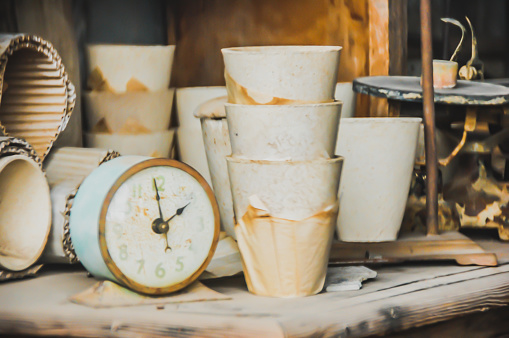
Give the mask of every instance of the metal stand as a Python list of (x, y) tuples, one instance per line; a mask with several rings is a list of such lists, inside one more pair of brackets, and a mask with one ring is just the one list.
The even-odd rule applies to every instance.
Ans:
[(397, 241), (378, 243), (353, 243), (339, 242), (333, 243), (329, 263), (336, 264), (390, 263), (407, 261), (454, 260), (461, 265), (481, 265), (492, 266), (497, 265), (496, 254), (486, 252), (472, 240), (458, 232), (450, 232), (438, 233), (438, 160), (436, 144), (435, 113), (435, 101), (449, 104), (464, 105), (507, 105), (509, 101), (509, 89), (488, 84), (465, 81), (459, 81), (456, 88), (445, 90), (439, 90), (435, 97), (433, 83), (431, 17), (430, 0), (421, 0), (421, 22), (422, 64), (423, 74), (421, 87), (419, 78), (388, 76), (359, 78), (354, 81), (353, 89), (357, 92), (389, 99), (391, 116), (399, 116), (400, 101), (423, 102), (427, 182), (426, 192), (426, 235), (413, 233), (400, 237)]
[(435, 115), (434, 106), (433, 69), (431, 22), (431, 9), (430, 0), (420, 0), (421, 37), (422, 70), (423, 76), (422, 84), (423, 94), (424, 125), (425, 137), (426, 163), (426, 172), (427, 176), (426, 185), (426, 222), (428, 235), (438, 235), (438, 166), (436, 144)]

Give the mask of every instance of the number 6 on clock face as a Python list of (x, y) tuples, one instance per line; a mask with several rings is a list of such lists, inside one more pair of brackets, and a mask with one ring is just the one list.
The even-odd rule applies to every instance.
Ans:
[[(149, 159), (136, 156), (126, 156), (112, 160), (102, 165), (83, 182), (76, 196), (71, 213), (71, 238), (77, 254), (84, 266), (97, 277), (110, 279), (120, 283), (136, 291), (148, 294), (163, 294), (178, 290), (195, 280), (204, 269), (210, 260), (216, 247), (219, 233), (219, 220), (217, 204), (210, 188), (202, 177), (191, 168), (177, 161), (162, 159)], [(97, 214), (97, 237), (86, 235), (85, 226)], [(93, 190), (98, 194), (104, 198), (90, 198), (89, 194)], [(90, 248), (93, 241), (97, 242), (95, 253)], [(96, 253), (100, 253), (100, 260)]]

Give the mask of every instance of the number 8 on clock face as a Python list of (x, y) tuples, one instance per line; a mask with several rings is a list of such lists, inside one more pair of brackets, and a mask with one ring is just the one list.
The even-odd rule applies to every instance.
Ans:
[(176, 161), (163, 159), (152, 159), (136, 156), (125, 156), (110, 161), (97, 168), (81, 185), (73, 204), (70, 221), (71, 239), (80, 260), (87, 269), (97, 277), (113, 280), (136, 291), (147, 294), (165, 294), (182, 288), (194, 281), (203, 271), (210, 260), (216, 247), (219, 233), (219, 215), (216, 201), (210, 188), (202, 177), (194, 170), (186, 165)]

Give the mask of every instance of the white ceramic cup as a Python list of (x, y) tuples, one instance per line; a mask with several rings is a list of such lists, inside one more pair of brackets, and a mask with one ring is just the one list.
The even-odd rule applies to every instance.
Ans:
[(247, 104), (288, 104), (329, 102), (334, 100), (334, 92), (337, 80), (341, 46), (263, 46), (261, 47), (246, 47), (226, 48), (222, 49), (225, 66), (225, 79), (230, 103)]
[(89, 77), (92, 72), (99, 72), (104, 80), (108, 83), (110, 90), (118, 93), (127, 91), (129, 82), (134, 80), (149, 91), (156, 91), (169, 88), (175, 47), (174, 45), (163, 46), (161, 45), (125, 45), (103, 44), (91, 44), (86, 47), (88, 70)]
[(179, 122), (178, 139), (178, 148), (181, 160), (196, 169), (207, 181), (209, 185), (213, 185), (211, 178), (204, 145), (203, 140), (200, 119), (194, 116), (194, 112), (204, 103), (215, 98), (227, 95), (226, 87), (222, 86), (212, 86), (208, 87), (194, 87), (178, 88), (176, 91), (176, 105)]
[(337, 193), (343, 160), (342, 156), (331, 159), (319, 159), (307, 161), (267, 161), (243, 159), (234, 157), (227, 157), (228, 169), (231, 186), (235, 216), (237, 220), (244, 216), (248, 207), (250, 197), (256, 195), (261, 202), (267, 207), (271, 216), (291, 220), (302, 220), (312, 216), (326, 207), (333, 204), (337, 199)]
[(226, 87), (222, 86), (211, 86), (207, 87), (192, 87), (178, 88), (176, 92), (176, 105), (178, 118), (180, 127), (188, 129), (193, 128), (201, 130), (200, 119), (195, 117), (194, 113), (199, 106), (208, 101), (215, 98), (225, 96), (227, 95)]
[(444, 60), (433, 60), (433, 85), (435, 89), (443, 89), (453, 88), (457, 85), (458, 67), (458, 63), (454, 61)]
[(353, 90), (353, 86), (352, 82), (341, 82), (336, 84), (335, 95), (335, 99), (343, 103), (341, 117), (346, 118), (355, 117), (356, 104), (357, 98), (357, 94)]
[(256, 160), (310, 160), (320, 158), (329, 158), (334, 156), (339, 120), (341, 112), (341, 101), (332, 103), (293, 105), (250, 105), (226, 104), (226, 113), (233, 156)]
[[(205, 146), (203, 140), (201, 127), (196, 129), (194, 126), (190, 128), (186, 127), (179, 127), (177, 131), (177, 145), (180, 156), (180, 160), (194, 168), (196, 170), (205, 178), (210, 186), (212, 182), (206, 155)], [(197, 119), (198, 123), (199, 119)]]
[(341, 120), (337, 153), (345, 157), (345, 161), (339, 193), (340, 206), (337, 227), (340, 240), (351, 242), (369, 242), (392, 241), (396, 239), (401, 225), (409, 192), (415, 157), (420, 123), (422, 118), (346, 118)]

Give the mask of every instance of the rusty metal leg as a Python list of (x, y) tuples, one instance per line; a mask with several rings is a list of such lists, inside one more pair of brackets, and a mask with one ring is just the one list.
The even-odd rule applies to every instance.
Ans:
[(434, 100), (433, 77), (432, 54), (431, 14), (431, 9), (430, 0), (420, 0), (420, 7), (421, 33), (422, 68), (423, 80), (422, 82), (423, 94), (424, 126), (425, 136), (426, 162), (427, 183), (426, 196), (426, 201), (427, 231), (428, 235), (434, 235), (438, 234), (438, 168), (436, 146), (435, 123)]
[(400, 117), (401, 106), (401, 102), (400, 101), (392, 100), (388, 100), (389, 106), (389, 117)]

